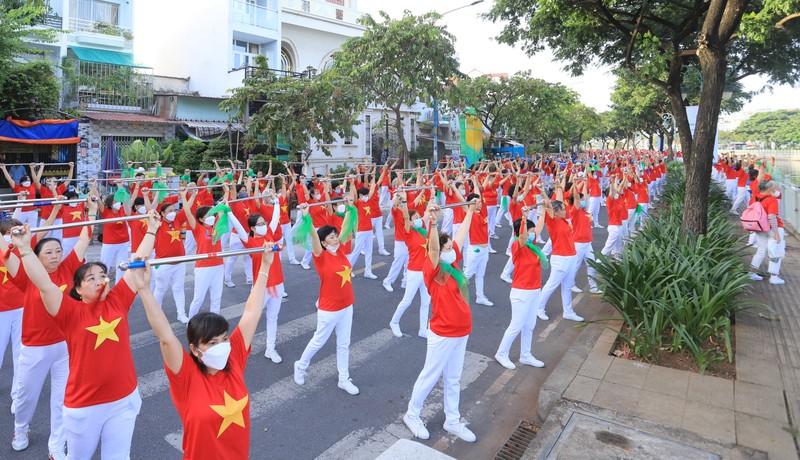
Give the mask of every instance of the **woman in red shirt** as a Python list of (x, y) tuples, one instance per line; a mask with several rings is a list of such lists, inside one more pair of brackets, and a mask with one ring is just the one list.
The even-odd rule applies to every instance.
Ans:
[[(70, 458), (83, 459), (92, 458), (100, 442), (102, 458), (129, 458), (135, 422), (141, 403), (129, 340), (128, 313), (138, 290), (149, 290), (149, 277), (141, 270), (128, 270), (110, 292), (106, 268), (102, 263), (92, 262), (82, 265), (74, 271), (73, 284), (68, 296), (52, 279), (39, 259), (31, 256), (29, 226), (14, 228), (21, 232), (14, 236), (14, 242), (20, 249), (20, 258), (30, 281), (40, 293), (44, 308), (64, 335), (69, 355), (69, 373), (64, 399), (63, 416)], [(150, 254), (159, 223), (157, 214), (153, 211), (148, 218), (148, 231), (136, 254), (142, 260)]]
[[(338, 232), (334, 226), (326, 225), (311, 233), (313, 261), (320, 279), (320, 287), (317, 317), (317, 326), (314, 335), (304, 350), (300, 359), (294, 362), (294, 381), (299, 385), (304, 385), (306, 370), (315, 354), (322, 348), (332, 333), (336, 331), (337, 368), (339, 375), (338, 387), (352, 395), (356, 395), (360, 392), (349, 377), (349, 349), (352, 324), (354, 296), (352, 285), (352, 267), (348, 259), (346, 245), (352, 234), (348, 235), (344, 240), (340, 240)], [(297, 206), (304, 220), (311, 219), (307, 204)]]
[(186, 333), (189, 351), (185, 350), (173, 331), (163, 311), (147, 291), (140, 293), (150, 325), (160, 342), (165, 371), (170, 384), (170, 395), (183, 424), (183, 437), (182, 446), (185, 459), (248, 459), (250, 443), (250, 403), (244, 375), (251, 346), (261, 316), (270, 266), (274, 262), (271, 241), (261, 255), (261, 265), (255, 278), (252, 290), (245, 304), (244, 312), (232, 334), (228, 335), (229, 323), (222, 315), (204, 312), (195, 316), (189, 321)]
[[(35, 199), (37, 187), (32, 182), (31, 176), (26, 175), (21, 177), (19, 183), (15, 182), (7, 170), (5, 164), (0, 163), (0, 168), (13, 192), (19, 194), (26, 193), (27, 195), (19, 199), (26, 200)], [(22, 222), (34, 226), (38, 226), (38, 215), (37, 208), (33, 206), (22, 206), (21, 211), (17, 218)], [(44, 168), (42, 164), (37, 177), (36, 164), (30, 162), (31, 175), (38, 179), (43, 171)]]
[(619, 191), (622, 186), (622, 181), (612, 180), (609, 186), (607, 201), (608, 218), (608, 222), (607, 226), (608, 236), (605, 244), (601, 251), (603, 255), (611, 255), (614, 257), (620, 257), (622, 250), (622, 233), (623, 215), (627, 216), (627, 208), (624, 203), (624, 198), (620, 196)]
[[(750, 279), (755, 280), (764, 279), (757, 273), (765, 256), (769, 257), (768, 271), (770, 275), (769, 283), (775, 285), (781, 285), (786, 283), (779, 275), (783, 256), (775, 257), (771, 252), (785, 253), (785, 237), (783, 220), (779, 217), (779, 199), (781, 195), (780, 186), (775, 182), (770, 180), (759, 183), (758, 189), (760, 194), (758, 198), (768, 216), (770, 228), (767, 232), (752, 232), (757, 236), (755, 245), (757, 249), (751, 261), (751, 270)], [(774, 240), (773, 244), (770, 239)]]
[[(120, 280), (124, 273), (117, 266), (122, 262), (127, 261), (131, 251), (129, 232), (126, 222), (117, 221), (111, 223), (103, 224), (102, 246), (100, 255), (101, 261), (110, 270), (114, 270), (115, 275), (114, 282)], [(119, 218), (131, 214), (131, 201), (123, 202), (115, 201), (113, 194), (106, 196), (103, 201), (98, 202), (101, 219)], [(122, 182), (118, 181), (117, 186), (122, 187)]]
[(436, 213), (439, 208), (431, 205), (427, 212), (430, 223), (427, 252), (423, 270), (425, 282), (431, 295), (433, 312), (427, 336), (427, 349), (425, 363), (415, 383), (409, 402), (407, 411), (403, 418), (404, 422), (414, 435), (421, 439), (429, 439), (429, 433), (420, 417), (424, 402), (439, 379), (443, 375), (445, 423), (443, 429), (468, 442), (476, 442), (476, 437), (461, 420), (459, 408), (460, 382), (468, 339), (472, 329), (470, 305), (463, 294), (467, 292), (467, 282), (457, 263), (462, 260), (461, 248), (465, 243), (473, 214), (478, 204), (477, 199), (469, 206), (461, 227), (453, 239), (445, 233), (440, 236), (436, 228)]
[[(159, 259), (171, 257), (178, 257), (186, 255), (184, 243), (181, 239), (181, 228), (187, 221), (186, 212), (177, 212), (174, 204), (163, 202), (160, 207), (161, 224), (156, 232), (155, 251), (155, 258)], [(171, 290), (177, 313), (177, 320), (184, 324), (189, 323), (186, 311), (185, 290), (186, 264), (179, 263), (177, 264), (159, 266), (154, 272), (155, 284), (154, 297), (159, 305), (163, 305), (163, 300), (168, 290)], [(185, 192), (185, 188), (180, 189)]]

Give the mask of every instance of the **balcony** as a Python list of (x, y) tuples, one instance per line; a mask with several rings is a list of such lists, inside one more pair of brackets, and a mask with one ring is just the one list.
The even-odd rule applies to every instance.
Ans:
[(132, 65), (132, 55), (100, 50), (91, 50), (73, 47), (70, 52), (78, 51), (95, 53), (87, 57), (96, 61), (80, 60), (81, 54), (72, 54), (64, 59), (62, 68), (64, 72), (62, 93), (64, 106), (69, 108), (110, 110), (134, 112), (146, 112), (152, 108), (153, 100), (153, 69)]
[(41, 25), (45, 27), (58, 30), (62, 29), (63, 25), (63, 18), (58, 15), (53, 14), (51, 15), (43, 15), (41, 19)]
[(73, 17), (69, 17), (67, 22), (68, 30), (72, 32), (71, 37), (77, 42), (90, 45), (98, 45), (106, 47), (119, 48), (125, 48), (128, 41), (132, 40), (133, 36), (130, 28), (124, 27), (106, 22)]
[(278, 13), (277, 9), (256, 5), (246, 1), (232, 0), (233, 16), (234, 23), (247, 25), (275, 31), (279, 29)]
[(359, 18), (364, 14), (356, 9), (321, 0), (281, 0), (282, 7), (286, 9), (317, 16), (334, 21), (339, 21), (351, 24), (357, 24)]

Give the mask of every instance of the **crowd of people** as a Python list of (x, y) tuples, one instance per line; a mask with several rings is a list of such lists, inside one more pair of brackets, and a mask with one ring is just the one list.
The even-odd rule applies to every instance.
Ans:
[[(583, 291), (576, 284), (577, 270), (586, 264), (588, 292), (601, 294), (588, 260), (594, 260), (592, 229), (608, 229), (602, 253), (614, 258), (647, 221), (649, 203), (659, 195), (666, 175), (665, 153), (593, 151), (575, 155), (548, 155), (465, 164), (448, 159), (433, 170), (422, 163), (411, 169), (397, 169), (397, 164), (356, 166), (353, 171), (337, 176), (306, 166), (295, 170), (284, 162), (284, 174), (220, 166), (211, 174), (184, 171), (177, 188), (168, 188), (161, 177), (146, 178), (144, 172), (126, 169), (127, 177), (105, 184), (92, 179), (89, 194), (82, 198), (68, 181), (42, 183), (39, 165), (17, 185), (0, 164), (19, 200), (38, 195), (52, 201), (20, 202), (12, 217), (0, 222), (2, 261), (7, 276), (0, 287), (1, 352), (11, 342), (15, 377), (11, 392), (15, 431), (11, 447), (18, 451), (29, 447), (28, 430), (46, 375), (51, 375), (51, 433), (48, 447), (52, 458), (89, 459), (100, 448), (102, 458), (127, 458), (140, 402), (126, 316), (138, 296), (160, 345), (173, 403), (183, 423), (183, 448), (186, 458), (248, 458), (250, 401), (243, 376), (262, 310), (266, 310), (266, 358), (277, 364), (284, 360), (276, 348), (281, 304), (286, 296), (281, 256), (296, 270), (315, 268), (319, 281), (316, 330), (301, 355), (294, 360), (294, 382), (302, 386), (312, 359), (335, 332), (338, 387), (352, 396), (360, 393), (349, 372), (349, 349), (353, 321), (355, 268), (364, 255), (363, 279), (378, 280), (372, 269), (373, 252), (393, 258), (387, 276), (380, 281), (385, 290), (393, 293), (399, 279), (404, 293), (387, 324), (396, 337), (403, 337), (400, 320), (419, 293), (419, 336), (428, 341), (424, 365), (414, 385), (403, 420), (415, 437), (427, 439), (430, 435), (420, 415), (425, 400), (440, 377), (444, 378), (444, 430), (472, 443), (477, 437), (460, 418), (459, 393), (467, 342), (472, 330), (471, 284), (477, 306), (511, 305), (511, 320), (498, 343), (495, 360), (508, 370), (517, 368), (509, 353), (515, 340), (520, 338), (519, 364), (536, 367), (546, 365), (534, 356), (532, 336), (537, 320), (548, 321), (548, 299), (560, 287), (563, 319), (579, 322), (584, 320), (574, 309), (572, 295)], [(233, 287), (236, 258), (223, 255), (251, 248), (244, 262), (245, 283), (252, 286), (242, 317), (233, 331), (220, 312), (225, 286)], [(194, 296), (187, 311), (185, 295), (186, 263), (123, 270), (123, 261), (181, 258), (194, 261)], [(486, 268), (490, 257), (507, 258), (500, 280), (510, 284), (508, 302), (486, 295)], [(772, 218), (775, 185), (759, 173), (754, 180), (778, 241), (783, 235), (779, 218)], [(162, 306), (167, 291), (173, 294), (176, 321), (185, 324), (188, 350), (181, 345)], [(93, 221), (100, 218), (102, 229), (100, 261), (86, 261)], [(755, 269), (763, 261), (766, 236), (756, 235)], [(93, 363), (107, 360), (119, 363), (112, 375)], [(506, 245), (495, 232), (506, 224), (513, 230)], [(384, 231), (393, 233), (393, 253), (387, 251)], [(733, 169), (725, 159), (719, 164), (723, 175)], [(600, 207), (607, 207), (608, 220), (601, 222)], [(770, 271), (777, 280), (780, 261)], [(57, 229), (59, 223), (83, 225)], [(734, 209), (742, 204), (734, 195)]]

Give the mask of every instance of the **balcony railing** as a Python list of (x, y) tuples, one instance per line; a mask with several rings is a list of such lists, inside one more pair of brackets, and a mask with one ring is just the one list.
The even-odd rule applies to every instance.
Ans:
[(293, 10), (318, 16), (328, 19), (341, 21), (347, 23), (356, 24), (358, 19), (364, 14), (356, 9), (355, 9), (320, 0), (281, 0), (282, 7), (286, 9)]
[(63, 17), (56, 15), (44, 15), (42, 19), (42, 25), (48, 28), (56, 29), (58, 30), (62, 29), (63, 25)]
[(252, 4), (246, 1), (232, 0), (233, 12), (233, 19), (235, 23), (244, 24), (271, 30), (278, 30), (278, 10)]
[(87, 109), (104, 109), (124, 111), (136, 111), (151, 110), (153, 103), (153, 69), (132, 67), (84, 61), (72, 58), (64, 61), (63, 102), (65, 107)]
[(107, 35), (124, 37), (125, 39), (129, 40), (133, 38), (131, 29), (106, 22), (90, 20), (81, 18), (70, 17), (68, 23), (68, 29), (75, 32), (83, 31), (84, 32), (90, 32)]

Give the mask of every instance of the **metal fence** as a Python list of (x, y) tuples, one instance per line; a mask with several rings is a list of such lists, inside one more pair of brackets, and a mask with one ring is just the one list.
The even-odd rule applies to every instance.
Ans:
[(783, 219), (785, 226), (789, 227), (796, 232), (800, 231), (800, 188), (787, 179), (779, 180), (781, 187), (781, 199), (779, 200), (780, 206), (780, 217)]

